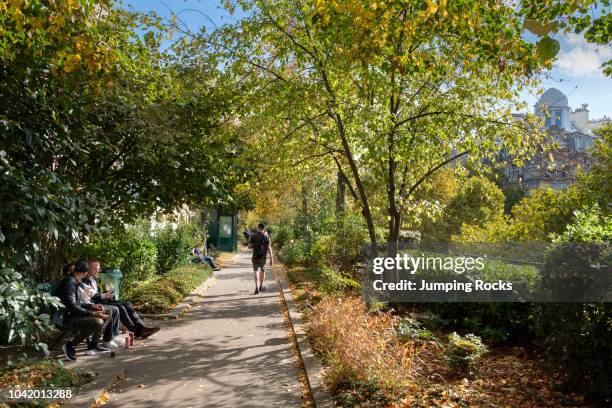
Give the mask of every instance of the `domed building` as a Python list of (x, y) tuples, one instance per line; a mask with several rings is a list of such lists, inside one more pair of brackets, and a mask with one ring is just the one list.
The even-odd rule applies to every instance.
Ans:
[(509, 164), (506, 168), (506, 174), (510, 182), (519, 184), (529, 189), (547, 185), (555, 189), (564, 188), (573, 183), (578, 170), (587, 171), (591, 168), (592, 161), (588, 149), (592, 147), (597, 138), (591, 131), (611, 122), (609, 118), (592, 121), (589, 118), (588, 104), (582, 104), (580, 108), (572, 110), (569, 105), (567, 96), (555, 88), (550, 88), (543, 93), (538, 101), (534, 106), (534, 114), (541, 118), (544, 126), (550, 136), (549, 143), (557, 143), (553, 151), (537, 153), (528, 163), (519, 167)]
[(555, 88), (551, 88), (544, 92), (534, 107), (535, 114), (540, 117), (544, 118), (546, 128), (550, 128), (554, 126), (560, 129), (567, 130), (571, 130), (570, 121), (570, 116), (571, 110), (569, 106), (567, 97), (560, 91)]

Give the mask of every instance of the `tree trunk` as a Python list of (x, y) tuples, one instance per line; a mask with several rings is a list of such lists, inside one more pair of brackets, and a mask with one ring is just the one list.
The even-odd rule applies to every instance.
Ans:
[(337, 177), (336, 203), (336, 217), (339, 221), (343, 219), (345, 211), (345, 200), (346, 186), (342, 174), (338, 170)]
[(305, 216), (308, 214), (307, 192), (307, 190), (304, 184), (304, 182), (302, 182), (301, 187), (302, 215)]
[(358, 167), (353, 157), (345, 132), (343, 121), (339, 114), (334, 112), (332, 116), (336, 123), (344, 152), (349, 164), (352, 176), (356, 185), (363, 216), (366, 221), (370, 243), (370, 257), (374, 258), (378, 256), (378, 245), (376, 236), (375, 227), (370, 207), (368, 201), (368, 197), (364, 186), (360, 176)]
[[(401, 217), (399, 213), (395, 213), (391, 218), (389, 222), (388, 238), (387, 249), (387, 257), (394, 258), (397, 256), (399, 249), (399, 237), (401, 222)], [(385, 282), (398, 281), (399, 279), (399, 274), (397, 270), (393, 269), (384, 273), (383, 278)]]

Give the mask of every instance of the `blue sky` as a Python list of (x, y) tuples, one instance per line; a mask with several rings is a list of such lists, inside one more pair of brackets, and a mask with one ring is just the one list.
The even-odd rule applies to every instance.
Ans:
[[(543, 85), (546, 89), (554, 87), (560, 90), (568, 96), (570, 106), (574, 109), (585, 103), (589, 104), (590, 118), (599, 118), (605, 115), (612, 118), (612, 78), (605, 78), (598, 67), (603, 61), (612, 58), (612, 46), (596, 46), (586, 43), (581, 36), (571, 34), (556, 36), (562, 46), (553, 70), (543, 77)], [(213, 28), (214, 24), (203, 15), (208, 16), (215, 24), (219, 25), (236, 21), (240, 16), (230, 16), (217, 0), (124, 0), (124, 7), (131, 8), (144, 12), (153, 11), (163, 17), (169, 18), (171, 14), (170, 10), (180, 14), (181, 19), (191, 30), (196, 31), (202, 26)], [(536, 103), (538, 97), (525, 92), (524, 97), (531, 107)]]

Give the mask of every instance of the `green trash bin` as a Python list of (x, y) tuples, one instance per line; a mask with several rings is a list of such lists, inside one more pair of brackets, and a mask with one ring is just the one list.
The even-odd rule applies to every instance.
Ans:
[(122, 275), (121, 269), (114, 267), (111, 268), (104, 268), (102, 273), (99, 274), (100, 281), (105, 291), (110, 291), (114, 292), (116, 301), (120, 299), (120, 286)]

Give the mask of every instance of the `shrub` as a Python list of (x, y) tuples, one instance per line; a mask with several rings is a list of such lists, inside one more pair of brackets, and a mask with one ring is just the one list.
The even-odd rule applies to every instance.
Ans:
[(130, 227), (123, 230), (114, 232), (113, 236), (101, 235), (94, 237), (90, 244), (86, 245), (78, 257), (94, 257), (99, 259), (102, 267), (117, 267), (121, 269), (123, 276), (121, 283), (121, 291), (125, 293), (142, 282), (147, 280), (154, 276), (157, 265), (157, 248), (154, 242), (150, 239), (140, 234), (134, 229)]
[(307, 263), (311, 255), (311, 245), (307, 241), (299, 240), (292, 240), (283, 247), (279, 254), (280, 260), (284, 263), (289, 267), (299, 265), (303, 265)]
[(405, 341), (424, 341), (433, 340), (436, 338), (434, 334), (428, 330), (422, 327), (421, 323), (414, 319), (408, 317), (404, 317), (396, 322), (395, 328), (397, 336), (400, 340)]
[(577, 187), (574, 185), (563, 190), (557, 191), (553, 190), (549, 187), (532, 190), (530, 195), (526, 197), (513, 207), (512, 212), (512, 219), (510, 225), (510, 236), (517, 241), (547, 241), (551, 233), (558, 233), (564, 230), (566, 225), (571, 221), (573, 211), (579, 207), (579, 200)]
[(469, 303), (456, 302), (452, 303), (439, 303), (426, 305), (430, 312), (434, 312), (439, 317), (438, 324), (446, 328), (457, 329), (473, 332), (484, 337), (489, 341), (496, 344), (511, 344), (528, 339), (532, 337), (533, 312), (531, 304), (525, 303), (492, 302), (480, 303)]
[(332, 233), (318, 236), (315, 240), (312, 249), (312, 263), (319, 265), (327, 265), (344, 272), (351, 272), (360, 259), (361, 251), (368, 237), (366, 228), (362, 220), (351, 214), (347, 214), (340, 223), (336, 224), (336, 228)]
[(183, 297), (176, 289), (164, 282), (157, 281), (155, 282), (141, 286), (133, 291), (130, 298), (135, 307), (139, 312), (152, 314), (161, 313), (165, 313), (171, 310), (173, 306), (179, 303)]
[(47, 348), (46, 344), (40, 342), (41, 335), (52, 331), (54, 327), (48, 313), (52, 313), (57, 308), (63, 307), (59, 299), (37, 290), (20, 274), (10, 268), (2, 268), (0, 274), (0, 344), (9, 344), (17, 340), (24, 346), (34, 344), (36, 348), (46, 352)]
[(445, 351), (445, 355), (450, 368), (458, 374), (468, 374), (473, 365), (474, 362), (479, 359), (482, 355), (488, 351), (487, 347), (484, 345), (479, 337), (473, 334), (469, 334), (465, 336), (461, 336), (454, 332), (447, 337), (449, 341)]
[(361, 284), (347, 275), (347, 274), (324, 265), (319, 271), (318, 282), (320, 290), (326, 293), (334, 293), (348, 290), (361, 289)]
[(179, 281), (182, 283), (174, 287), (181, 293), (185, 295), (189, 294), (189, 293), (206, 279), (211, 276), (211, 270), (207, 264), (198, 264), (194, 265), (190, 265), (173, 269), (164, 275), (162, 281), (172, 282)]
[(191, 259), (193, 248), (199, 245), (202, 240), (202, 233), (198, 222), (192, 222), (179, 225), (176, 230), (170, 225), (163, 229), (158, 230), (154, 236), (154, 240), (158, 251), (157, 264), (157, 273), (162, 274), (176, 267), (187, 265)]
[(519, 201), (511, 210), (511, 217), (506, 217), (500, 214), (483, 222), (475, 223), (466, 223), (461, 226), (461, 234), (453, 239), (457, 241), (474, 242), (512, 242), (535, 241), (548, 241), (550, 234), (562, 232), (570, 221), (574, 210), (580, 207), (580, 195), (578, 186), (572, 185), (566, 189), (557, 191), (553, 190), (549, 187), (545, 188), (538, 188), (531, 191), (530, 195)]
[(167, 313), (195, 288), (211, 275), (211, 270), (207, 265), (201, 264), (195, 264), (174, 269), (159, 277), (154, 281), (141, 286), (132, 291), (129, 298), (132, 302), (137, 310), (143, 313), (156, 314)]
[[(565, 368), (565, 383), (574, 389), (587, 393), (592, 397), (605, 399), (612, 397), (612, 344), (610, 340), (612, 336), (612, 303), (549, 303), (536, 305), (534, 313), (536, 338), (551, 360)], [(605, 278), (605, 270), (595, 272), (590, 265), (609, 264), (610, 254), (609, 240), (612, 233), (610, 218), (602, 215), (600, 209), (596, 206), (588, 210), (575, 212), (573, 221), (562, 234), (552, 238), (559, 245), (550, 252), (542, 272), (544, 282), (553, 282), (547, 285), (557, 287), (564, 292), (570, 286), (580, 286), (585, 278)], [(566, 279), (568, 283), (560, 284), (559, 279)], [(602, 288), (609, 288), (609, 280)], [(569, 295), (562, 291), (556, 295)], [(586, 268), (591, 270), (585, 275)]]
[(326, 374), (326, 380), (331, 389), (346, 395), (348, 388), (357, 391), (365, 384), (372, 394), (379, 398), (382, 394), (398, 399), (405, 391), (411, 377), (412, 350), (409, 346), (395, 342), (392, 328), (393, 320), (390, 313), (368, 314), (362, 299), (354, 297), (340, 298), (328, 297), (318, 303), (309, 316), (307, 327), (307, 333), (311, 343), (329, 364), (329, 369)]
[(272, 242), (277, 249), (280, 250), (289, 242), (294, 239), (295, 235), (292, 226), (284, 225), (279, 227), (274, 228), (275, 232), (274, 234), (271, 234), (271, 238)]
[(157, 249), (154, 242), (149, 239), (141, 239), (143, 240), (131, 239), (126, 246), (128, 252), (120, 267), (123, 273), (123, 277), (121, 283), (123, 291), (130, 287), (136, 286), (140, 283), (149, 279), (155, 275), (157, 263)]

